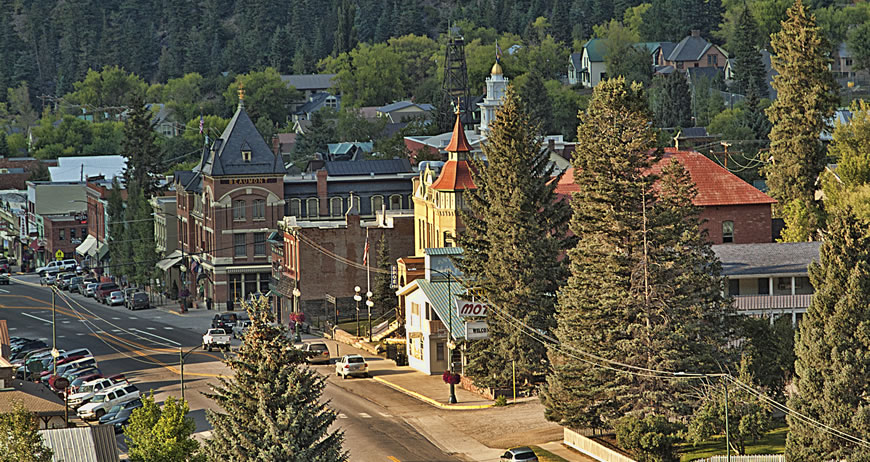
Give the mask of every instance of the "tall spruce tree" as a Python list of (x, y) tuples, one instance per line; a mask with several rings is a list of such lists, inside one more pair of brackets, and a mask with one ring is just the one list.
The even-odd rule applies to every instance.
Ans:
[(213, 438), (206, 441), (205, 452), (209, 460), (259, 461), (266, 460), (301, 462), (313, 461), (322, 462), (345, 461), (348, 456), (342, 449), (343, 433), (339, 430), (330, 432), (329, 427), (336, 421), (336, 413), (320, 399), (326, 379), (305, 365), (305, 353), (293, 346), (284, 327), (273, 323), (267, 299), (262, 298), (244, 306), (249, 313), (252, 322), (235, 357), (227, 357), (223, 362), (234, 372), (231, 378), (219, 378), (219, 382), (207, 396), (215, 401), (224, 412), (207, 411), (207, 416), (213, 427)]
[(656, 76), (653, 82), (650, 98), (655, 120), (657, 125), (665, 128), (692, 127), (692, 106), (690, 89), (685, 75), (681, 72), (674, 72), (667, 75)]
[(343, 53), (349, 52), (355, 48), (357, 44), (357, 30), (355, 25), (356, 15), (356, 6), (349, 0), (342, 0), (337, 10), (338, 27), (336, 28), (335, 33), (333, 56), (337, 56)]
[(747, 5), (745, 6), (738, 19), (735, 36), (734, 65), (734, 79), (737, 85), (737, 90), (746, 95), (753, 89), (759, 97), (766, 97), (767, 78), (758, 45), (759, 41), (759, 34), (757, 25)]
[(382, 234), (377, 244), (377, 266), (381, 271), (374, 275), (373, 293), (372, 300), (381, 314), (393, 310), (398, 306), (398, 300), (395, 293), (395, 289), (391, 288), (391, 276), (390, 272), (392, 264), (390, 257), (390, 248), (385, 235)]
[(133, 95), (131, 105), (130, 114), (124, 126), (124, 138), (122, 146), (124, 155), (127, 159), (127, 166), (125, 172), (125, 179), (128, 186), (133, 180), (141, 187), (146, 197), (150, 198), (157, 188), (157, 175), (160, 150), (156, 143), (156, 135), (152, 121), (153, 114), (145, 107), (141, 95)]
[(508, 319), (506, 314), (532, 329), (549, 332), (555, 327), (554, 314), (555, 295), (568, 273), (558, 256), (566, 247), (567, 224), (570, 216), (570, 208), (564, 201), (556, 200), (553, 170), (536, 127), (513, 90), (509, 89), (491, 127), (487, 144), (483, 147), (488, 163), (473, 161), (477, 171), (473, 175), (477, 189), (465, 192), (468, 209), (460, 213), (467, 230), (457, 238), (464, 252), (458, 264), (465, 275), (471, 277), (482, 290), (493, 310), (504, 314), (488, 317), (489, 337), (471, 344), (471, 360), (467, 370), (476, 382), (488, 386), (504, 387), (511, 383), (511, 363), (515, 360), (517, 381), (523, 383), (548, 370), (546, 348)]
[[(810, 281), (815, 289), (811, 304), (799, 326), (795, 347), (796, 356), (794, 385), (796, 390), (789, 399), (789, 407), (823, 424), (843, 432), (860, 437), (870, 436), (870, 406), (865, 398), (870, 394), (870, 338), (867, 334), (870, 319), (870, 238), (866, 232), (867, 223), (856, 219), (849, 207), (834, 210), (828, 221), (828, 227), (821, 248), (819, 261), (811, 264), (809, 270)], [(854, 445), (802, 420), (790, 417), (785, 455), (791, 460), (870, 460), (870, 449)]]
[(717, 322), (730, 305), (722, 297), (718, 262), (700, 230), (697, 208), (691, 204), (696, 191), (687, 172), (675, 160), (664, 165), (657, 189), (652, 187), (658, 178), (648, 172), (657, 158), (654, 149), (657, 136), (648, 119), (645, 97), (639, 85), (626, 86), (624, 79), (610, 79), (599, 84), (578, 130), (578, 144), (574, 159), (575, 183), (582, 186), (572, 202), (574, 213), (570, 227), (580, 240), (569, 252), (571, 275), (559, 294), (556, 335), (561, 345), (549, 350), (553, 369), (542, 397), (548, 418), (570, 426), (604, 426), (629, 413), (685, 416), (692, 410), (685, 383), (616, 372), (588, 364), (586, 353), (624, 364), (660, 370), (705, 372), (716, 368), (726, 333)]
[(524, 84), (519, 88), (518, 93), (523, 105), (522, 112), (528, 114), (528, 118), (533, 124), (537, 125), (538, 133), (543, 134), (551, 133), (553, 124), (553, 106), (546, 89), (543, 78), (540, 71), (536, 69), (532, 69), (528, 74)]
[(766, 111), (772, 124), (770, 154), (772, 162), (763, 169), (771, 196), (778, 200), (783, 209), (786, 226), (785, 239), (796, 241), (810, 238), (818, 226), (818, 208), (814, 200), (815, 183), (825, 164), (825, 153), (819, 137), (838, 104), (837, 85), (829, 68), (830, 63), (829, 48), (814, 18), (800, 0), (795, 0), (780, 31), (772, 36), (771, 45), (774, 52), (773, 67), (778, 73), (772, 84), (777, 91), (777, 98)]
[(112, 188), (107, 199), (107, 209), (109, 232), (108, 244), (109, 248), (109, 268), (103, 268), (104, 273), (116, 275), (122, 275), (133, 258), (132, 240), (129, 236), (126, 220), (127, 213), (125, 204), (124, 191), (117, 177), (112, 181)]

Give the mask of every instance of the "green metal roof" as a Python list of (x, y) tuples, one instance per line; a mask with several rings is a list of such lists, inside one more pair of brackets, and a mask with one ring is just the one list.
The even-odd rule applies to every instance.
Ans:
[(590, 39), (584, 46), (585, 53), (586, 53), (590, 62), (603, 62), (606, 52), (605, 39), (596, 38), (594, 39)]
[(441, 256), (458, 255), (462, 254), (462, 247), (440, 247), (438, 248), (428, 248), (424, 249), (426, 254), (432, 256)]
[(453, 280), (450, 284), (446, 281), (430, 281), (423, 279), (416, 279), (417, 284), (424, 293), (441, 321), (449, 328), (450, 324), (450, 316), (452, 313), (452, 324), (451, 337), (455, 340), (460, 340), (465, 339), (465, 329), (464, 320), (458, 316), (455, 310), (455, 302), (450, 301), (451, 296), (455, 300), (456, 294), (465, 292), (465, 288), (460, 282)]

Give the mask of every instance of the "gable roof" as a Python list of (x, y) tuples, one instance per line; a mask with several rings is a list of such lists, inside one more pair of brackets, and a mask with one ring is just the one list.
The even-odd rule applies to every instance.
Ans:
[(575, 70), (579, 71), (582, 67), (582, 53), (571, 53), (569, 57), (569, 62), (573, 67)]
[[(672, 160), (680, 162), (690, 175), (696, 186), (697, 194), (693, 202), (695, 206), (753, 205), (772, 204), (776, 202), (773, 198), (755, 188), (707, 157), (695, 151), (679, 151), (674, 148), (665, 148), (662, 159), (649, 169), (649, 173), (660, 174), (663, 167)], [(565, 196), (581, 190), (574, 180), (574, 167), (567, 169), (557, 184), (555, 191), (558, 196)]]
[(810, 263), (819, 260), (820, 241), (813, 242), (783, 243), (731, 244), (713, 245), (712, 249), (722, 264), (722, 274), (726, 276), (737, 276), (789, 274), (805, 274)]
[(293, 75), (281, 75), (280, 77), (282, 81), (300, 91), (317, 90), (329, 89), (335, 85), (333, 79), (337, 74), (295, 74)]
[(666, 58), (667, 61), (699, 61), (706, 51), (714, 45), (699, 36), (690, 35), (687, 36), (677, 44)]
[(373, 175), (383, 175), (412, 172), (411, 166), (408, 159), (405, 158), (401, 159), (384, 159), (357, 161), (325, 161), (323, 164), (326, 169), (329, 176)]
[[(321, 109), (331, 95), (330, 93), (324, 92), (317, 92), (312, 94), (308, 101), (304, 104), (297, 108), (295, 114), (299, 115), (311, 113)], [(340, 105), (340, 96), (335, 96), (336, 100)]]
[(390, 104), (383, 106), (377, 108), (376, 111), (382, 113), (389, 113), (398, 110), (404, 109), (409, 107), (414, 106), (418, 108), (422, 111), (430, 111), (435, 108), (430, 104), (418, 104), (411, 101), (407, 101), (402, 101), (394, 102)]
[(38, 416), (63, 416), (64, 412), (64, 402), (45, 385), (38, 383), (13, 379), (11, 384), (6, 385), (11, 388), (0, 391), (0, 413), (11, 413), (16, 402), (20, 402), (27, 410)]
[[(245, 110), (243, 104), (240, 104), (231, 120), (220, 137), (214, 141), (210, 149), (205, 146), (199, 168), (202, 173), (209, 176), (244, 175), (285, 174), (286, 170), (280, 159), (269, 148)], [(251, 161), (244, 161), (241, 154), (243, 150), (251, 150)]]
[(589, 40), (584, 46), (583, 50), (587, 57), (590, 62), (603, 62), (606, 52), (606, 48), (604, 39), (595, 38)]

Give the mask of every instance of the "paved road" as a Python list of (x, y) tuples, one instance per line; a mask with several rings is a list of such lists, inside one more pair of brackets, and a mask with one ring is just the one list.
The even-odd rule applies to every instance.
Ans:
[[(106, 307), (80, 295), (63, 292), (64, 296), (55, 298), (58, 348), (87, 347), (94, 353), (104, 374), (123, 373), (144, 392), (151, 391), (158, 400), (180, 393), (178, 368), (179, 348), (184, 351), (193, 350), (185, 359), (185, 397), (189, 401), (197, 432), (207, 431), (211, 428), (205, 416), (205, 409), (215, 409), (214, 403), (202, 395), (219, 374), (225, 374), (229, 371), (219, 361), (221, 353), (198, 350), (201, 335), (209, 324), (209, 316), (181, 316), (162, 310), (129, 311), (121, 307)], [(354, 461), (440, 461), (459, 460), (442, 452), (406, 421), (405, 416), (427, 410), (426, 406), (366, 379), (357, 379), (352, 387), (336, 383), (328, 366), (318, 366), (318, 370), (329, 377), (324, 395), (339, 414), (335, 427), (345, 431), (345, 446)], [(12, 285), (0, 287), (0, 319), (6, 319), (11, 335), (45, 339), (51, 346), (52, 332), (52, 303), (50, 289), (17, 282), (36, 282), (38, 278), (26, 275), (14, 277)], [(397, 408), (392, 409), (365, 399), (367, 393), (391, 393), (396, 395)]]

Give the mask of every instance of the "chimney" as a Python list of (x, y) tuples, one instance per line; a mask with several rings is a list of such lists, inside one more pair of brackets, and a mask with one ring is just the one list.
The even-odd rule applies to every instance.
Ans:
[(277, 156), (281, 155), (280, 154), (280, 145), (279, 138), (277, 134), (272, 135), (272, 147), (273, 153)]
[(316, 171), (317, 188), (317, 193), (319, 201), (319, 216), (329, 216), (329, 211), (327, 181), (328, 171), (324, 168)]
[(696, 29), (692, 29), (694, 30), (691, 30), (691, 36), (694, 37), (700, 37), (700, 30)]

